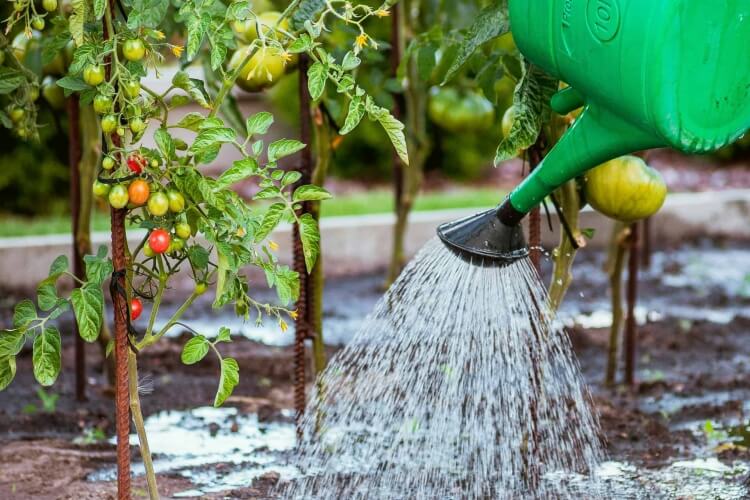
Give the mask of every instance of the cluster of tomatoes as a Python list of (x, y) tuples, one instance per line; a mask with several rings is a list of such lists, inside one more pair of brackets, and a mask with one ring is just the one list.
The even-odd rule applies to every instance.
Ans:
[[(122, 137), (125, 133), (125, 129), (121, 122), (120, 118), (115, 112), (113, 99), (112, 95), (100, 91), (94, 98), (93, 105), (95, 111), (102, 116), (101, 121), (102, 131), (107, 134), (116, 133)], [(126, 39), (121, 47), (124, 58), (129, 61), (136, 62), (142, 61), (146, 54), (146, 47), (143, 41), (137, 38)], [(83, 69), (82, 77), (86, 84), (97, 88), (104, 83), (106, 74), (104, 65), (97, 63), (88, 65)], [(134, 135), (140, 135), (146, 128), (147, 124), (139, 114), (137, 108), (133, 107), (127, 118), (127, 126)], [(125, 81), (118, 82), (126, 99), (132, 100), (140, 96), (141, 88), (140, 82), (136, 77)]]
[[(239, 76), (236, 81), (237, 86), (248, 92), (258, 92), (271, 87), (276, 84), (285, 73), (295, 67), (294, 57), (277, 47), (268, 46), (257, 49), (240, 71)], [(251, 51), (250, 45), (259, 38), (258, 27), (264, 36), (270, 34), (271, 27), (283, 31), (289, 30), (289, 21), (281, 18), (282, 14), (277, 11), (269, 10), (270, 6), (261, 3), (254, 6), (254, 16), (242, 21), (233, 21), (232, 26), (240, 46), (233, 55), (228, 64), (228, 69), (234, 71), (246, 60)], [(277, 32), (271, 37), (277, 40), (281, 37)]]

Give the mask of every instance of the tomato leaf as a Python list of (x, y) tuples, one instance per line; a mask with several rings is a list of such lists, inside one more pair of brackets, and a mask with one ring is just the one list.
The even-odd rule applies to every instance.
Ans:
[(314, 42), (310, 36), (306, 33), (303, 33), (288, 47), (287, 51), (290, 53), (297, 54), (305, 52), (312, 50), (314, 46)]
[(305, 148), (305, 144), (299, 141), (291, 139), (281, 139), (270, 144), (268, 148), (268, 162), (274, 162), (281, 158), (289, 156), (298, 152)]
[(354, 52), (350, 51), (345, 55), (343, 60), (341, 66), (344, 71), (350, 71), (357, 68), (361, 63), (361, 59), (354, 54)]
[(219, 384), (214, 403), (215, 408), (221, 406), (231, 394), (239, 382), (239, 367), (237, 361), (232, 358), (225, 358), (221, 360), (221, 372)]
[(347, 116), (344, 125), (339, 132), (342, 135), (346, 135), (355, 129), (360, 123), (366, 112), (365, 105), (365, 97), (357, 95), (350, 100)]
[(492, 2), (492, 3), (480, 12), (472, 26), (468, 30), (464, 39), (461, 43), (458, 53), (446, 75), (443, 81), (444, 84), (451, 80), (481, 45), (510, 31), (510, 26), (507, 14), (507, 4), (503, 1)]
[(154, 134), (154, 139), (159, 149), (166, 159), (171, 160), (175, 158), (176, 151), (174, 142), (172, 140), (171, 136), (165, 128), (158, 128)]
[(14, 327), (20, 329), (26, 329), (31, 321), (35, 320), (37, 317), (37, 312), (36, 307), (31, 300), (25, 299), (17, 304), (14, 309), (13, 322)]
[(558, 81), (546, 74), (536, 66), (528, 63), (524, 60), (522, 78), (516, 88), (514, 95), (514, 106), (516, 110), (516, 118), (507, 137), (502, 140), (498, 147), (494, 161), (496, 165), (503, 161), (516, 157), (520, 151), (526, 149), (535, 143), (539, 135), (543, 123), (548, 119), (551, 112), (549, 104), (552, 96), (558, 89)]
[(206, 128), (199, 132), (194, 142), (190, 148), (190, 152), (198, 153), (208, 151), (218, 146), (218, 145), (234, 141), (236, 137), (236, 132), (232, 129), (227, 127)]
[(199, 131), (201, 125), (205, 119), (203, 115), (197, 112), (190, 112), (183, 117), (181, 120), (172, 127), (181, 128), (197, 132)]
[(271, 273), (266, 274), (269, 286), (275, 286), (276, 292), (281, 304), (286, 305), (296, 300), (299, 296), (299, 277), (298, 273), (292, 270), (287, 266), (279, 266)]
[(113, 273), (113, 267), (111, 261), (106, 257), (107, 247), (101, 247), (98, 255), (88, 255), (84, 257), (85, 267), (86, 265), (86, 277), (88, 282), (99, 287)]
[(330, 199), (331, 195), (328, 191), (318, 186), (312, 185), (303, 185), (296, 189), (293, 195), (293, 202), (304, 201), (318, 201)]
[(39, 383), (44, 386), (52, 385), (58, 377), (61, 366), (61, 340), (59, 332), (55, 327), (47, 327), (34, 339), (32, 358), (34, 376)]
[(94, 0), (94, 15), (97, 20), (101, 19), (105, 12), (106, 7), (107, 3), (107, 0)]
[(164, 19), (170, 4), (171, 3), (163, 0), (128, 0), (129, 8), (127, 19), (127, 24), (130, 29), (134, 30), (140, 27), (158, 28)]
[(216, 341), (217, 343), (222, 342), (231, 342), (231, 332), (229, 328), (225, 327), (221, 327), (217, 335)]
[(255, 233), (255, 242), (258, 243), (264, 240), (277, 226), (287, 208), (284, 203), (273, 203), (266, 211), (260, 226)]
[(371, 120), (379, 122), (388, 136), (396, 152), (401, 160), (407, 165), (409, 164), (405, 134), (404, 133), (404, 125), (398, 120), (386, 109), (375, 105), (371, 97), (368, 96), (365, 105)]
[(205, 108), (209, 108), (212, 106), (208, 103), (210, 99), (204, 85), (204, 82), (198, 79), (190, 78), (186, 72), (182, 71), (178, 71), (172, 78), (172, 83), (175, 87), (187, 92), (190, 97), (196, 101), (201, 106)]
[(79, 46), (83, 43), (84, 37), (84, 27), (87, 17), (87, 7), (88, 3), (87, 0), (72, 0), (71, 4), (72, 6), (72, 12), (69, 18), (69, 27), (71, 35), (77, 46)]
[(222, 187), (228, 187), (247, 178), (257, 174), (259, 170), (259, 165), (255, 159), (249, 157), (234, 162), (232, 167), (221, 174), (217, 180), (217, 184)]
[(16, 372), (16, 364), (15, 357), (6, 357), (4, 358), (0, 357), (0, 391), (4, 390), (11, 383), (15, 376)]
[(188, 340), (184, 346), (181, 355), (181, 360), (183, 364), (190, 365), (194, 364), (202, 360), (209, 351), (210, 345), (209, 341), (202, 335), (198, 335)]
[(26, 336), (24, 331), (19, 329), (17, 330), (0, 330), (0, 358), (15, 356), (20, 352), (24, 345)]
[(320, 236), (317, 222), (310, 213), (305, 213), (300, 217), (299, 226), (300, 238), (302, 242), (306, 266), (308, 273), (312, 272), (320, 251)]
[(192, 60), (196, 55), (202, 44), (210, 24), (210, 16), (205, 13), (202, 15), (193, 15), (187, 19), (187, 31), (188, 35), (187, 46), (187, 56), (188, 60)]
[(78, 326), (80, 336), (87, 342), (94, 342), (99, 336), (103, 319), (104, 301), (103, 291), (96, 285), (90, 283), (82, 287), (74, 289), (71, 294), (71, 300)]
[(37, 288), (37, 301), (39, 308), (43, 311), (50, 311), (57, 305), (58, 299), (56, 288), (54, 284), (54, 280), (47, 279), (40, 283)]
[(0, 94), (7, 94), (12, 92), (24, 83), (25, 79), (23, 75), (18, 71), (5, 67), (0, 67)]
[(255, 135), (263, 135), (267, 133), (274, 121), (274, 118), (272, 114), (268, 112), (260, 112), (247, 119), (246, 124), (246, 129), (248, 137)]
[(312, 101), (318, 101), (323, 94), (328, 77), (328, 68), (322, 63), (316, 61), (308, 70), (308, 88)]
[(69, 269), (69, 262), (67, 256), (61, 255), (56, 258), (51, 265), (48, 276), (48, 279), (55, 280), (61, 276), (65, 272)]

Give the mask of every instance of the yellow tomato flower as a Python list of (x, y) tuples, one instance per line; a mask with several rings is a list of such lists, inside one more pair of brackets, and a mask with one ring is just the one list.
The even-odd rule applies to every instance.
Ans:
[(369, 38), (367, 34), (363, 33), (362, 33), (356, 38), (355, 43), (358, 48), (362, 48), (366, 46), (368, 42)]
[(374, 14), (378, 17), (381, 18), (390, 16), (390, 11), (386, 9), (381, 8), (377, 10), (376, 10)]
[(279, 325), (282, 331), (282, 332), (286, 332), (288, 329), (288, 325), (284, 320), (280, 319), (279, 321)]
[(184, 48), (185, 47), (176, 45), (171, 47), (171, 50), (174, 55), (179, 58), (182, 54), (184, 50)]

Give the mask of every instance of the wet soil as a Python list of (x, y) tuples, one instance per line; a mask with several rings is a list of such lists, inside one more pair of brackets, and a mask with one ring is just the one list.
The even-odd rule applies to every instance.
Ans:
[[(747, 424), (750, 417), (750, 292), (742, 287), (750, 267), (741, 267), (750, 257), (745, 245), (733, 242), (720, 247), (713, 243), (656, 254), (652, 269), (642, 277), (640, 305), (644, 313), (638, 333), (638, 383), (633, 387), (603, 387), (609, 330), (591, 322), (607, 304), (607, 288), (600, 270), (605, 256), (594, 253), (581, 256), (576, 268), (576, 281), (563, 312), (570, 324), (568, 331), (600, 415), (606, 448), (611, 459), (645, 469), (657, 469), (681, 460), (711, 456), (728, 465), (750, 461), (749, 449), (727, 437), (704, 431), (707, 420), (719, 428)], [(31, 353), (27, 350), (19, 356), (16, 380), (0, 396), (0, 499), (115, 498), (116, 487), (111, 480), (87, 481), (93, 472), (114, 465), (114, 446), (95, 438), (113, 435), (112, 395), (101, 373), (102, 359), (97, 345), (87, 345), (89, 389), (87, 402), (74, 401), (73, 350), (68, 337), (60, 380), (46, 393), (59, 395), (53, 413), (44, 411), (31, 371)], [(287, 409), (292, 407), (293, 350), (288, 345), (270, 346), (241, 336), (225, 346), (225, 354), (237, 358), (243, 377), (228, 405), (237, 408), (238, 415), (257, 415), (257, 422), (292, 423)], [(179, 355), (186, 336), (168, 339), (140, 356), (143, 392), (143, 406), (146, 417), (164, 410), (190, 409), (211, 405), (218, 380), (218, 366), (212, 359), (189, 367), (180, 364)], [(352, 316), (362, 316), (379, 296), (380, 277), (347, 278), (328, 284), (327, 321), (350, 321)], [(243, 488), (200, 494), (200, 498), (266, 498), (278, 475), (267, 472)], [(163, 497), (189, 493), (195, 486), (183, 475), (167, 471), (159, 477)], [(7, 325), (14, 296), (5, 293), (0, 312), (0, 327)], [(721, 310), (728, 311), (721, 319), (702, 319), (696, 312)], [(146, 496), (143, 477), (134, 479), (135, 497)], [(721, 262), (735, 272), (723, 278), (715, 262)], [(223, 464), (208, 464), (204, 469), (220, 470)], [(703, 276), (705, 266), (716, 279)], [(134, 462), (138, 460), (137, 448), (132, 448)]]

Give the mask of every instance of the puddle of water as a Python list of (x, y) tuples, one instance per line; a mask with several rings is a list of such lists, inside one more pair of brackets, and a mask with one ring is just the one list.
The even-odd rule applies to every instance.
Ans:
[[(281, 454), (294, 449), (297, 440), (293, 423), (261, 423), (255, 414), (240, 414), (236, 408), (222, 408), (204, 407), (186, 411), (167, 411), (158, 413), (146, 419), (145, 426), (154, 459), (154, 467), (157, 473), (175, 472), (191, 480), (197, 488), (180, 493), (182, 497), (199, 496), (206, 493), (248, 486), (255, 479), (270, 471), (280, 472), (283, 478), (295, 475), (296, 469), (278, 464)], [(116, 469), (109, 467), (89, 475), (89, 480), (113, 480), (116, 476)], [(137, 476), (144, 473), (143, 465), (138, 462), (133, 464), (133, 471)], [(133, 434), (130, 439), (131, 445), (138, 445), (137, 435)]]

